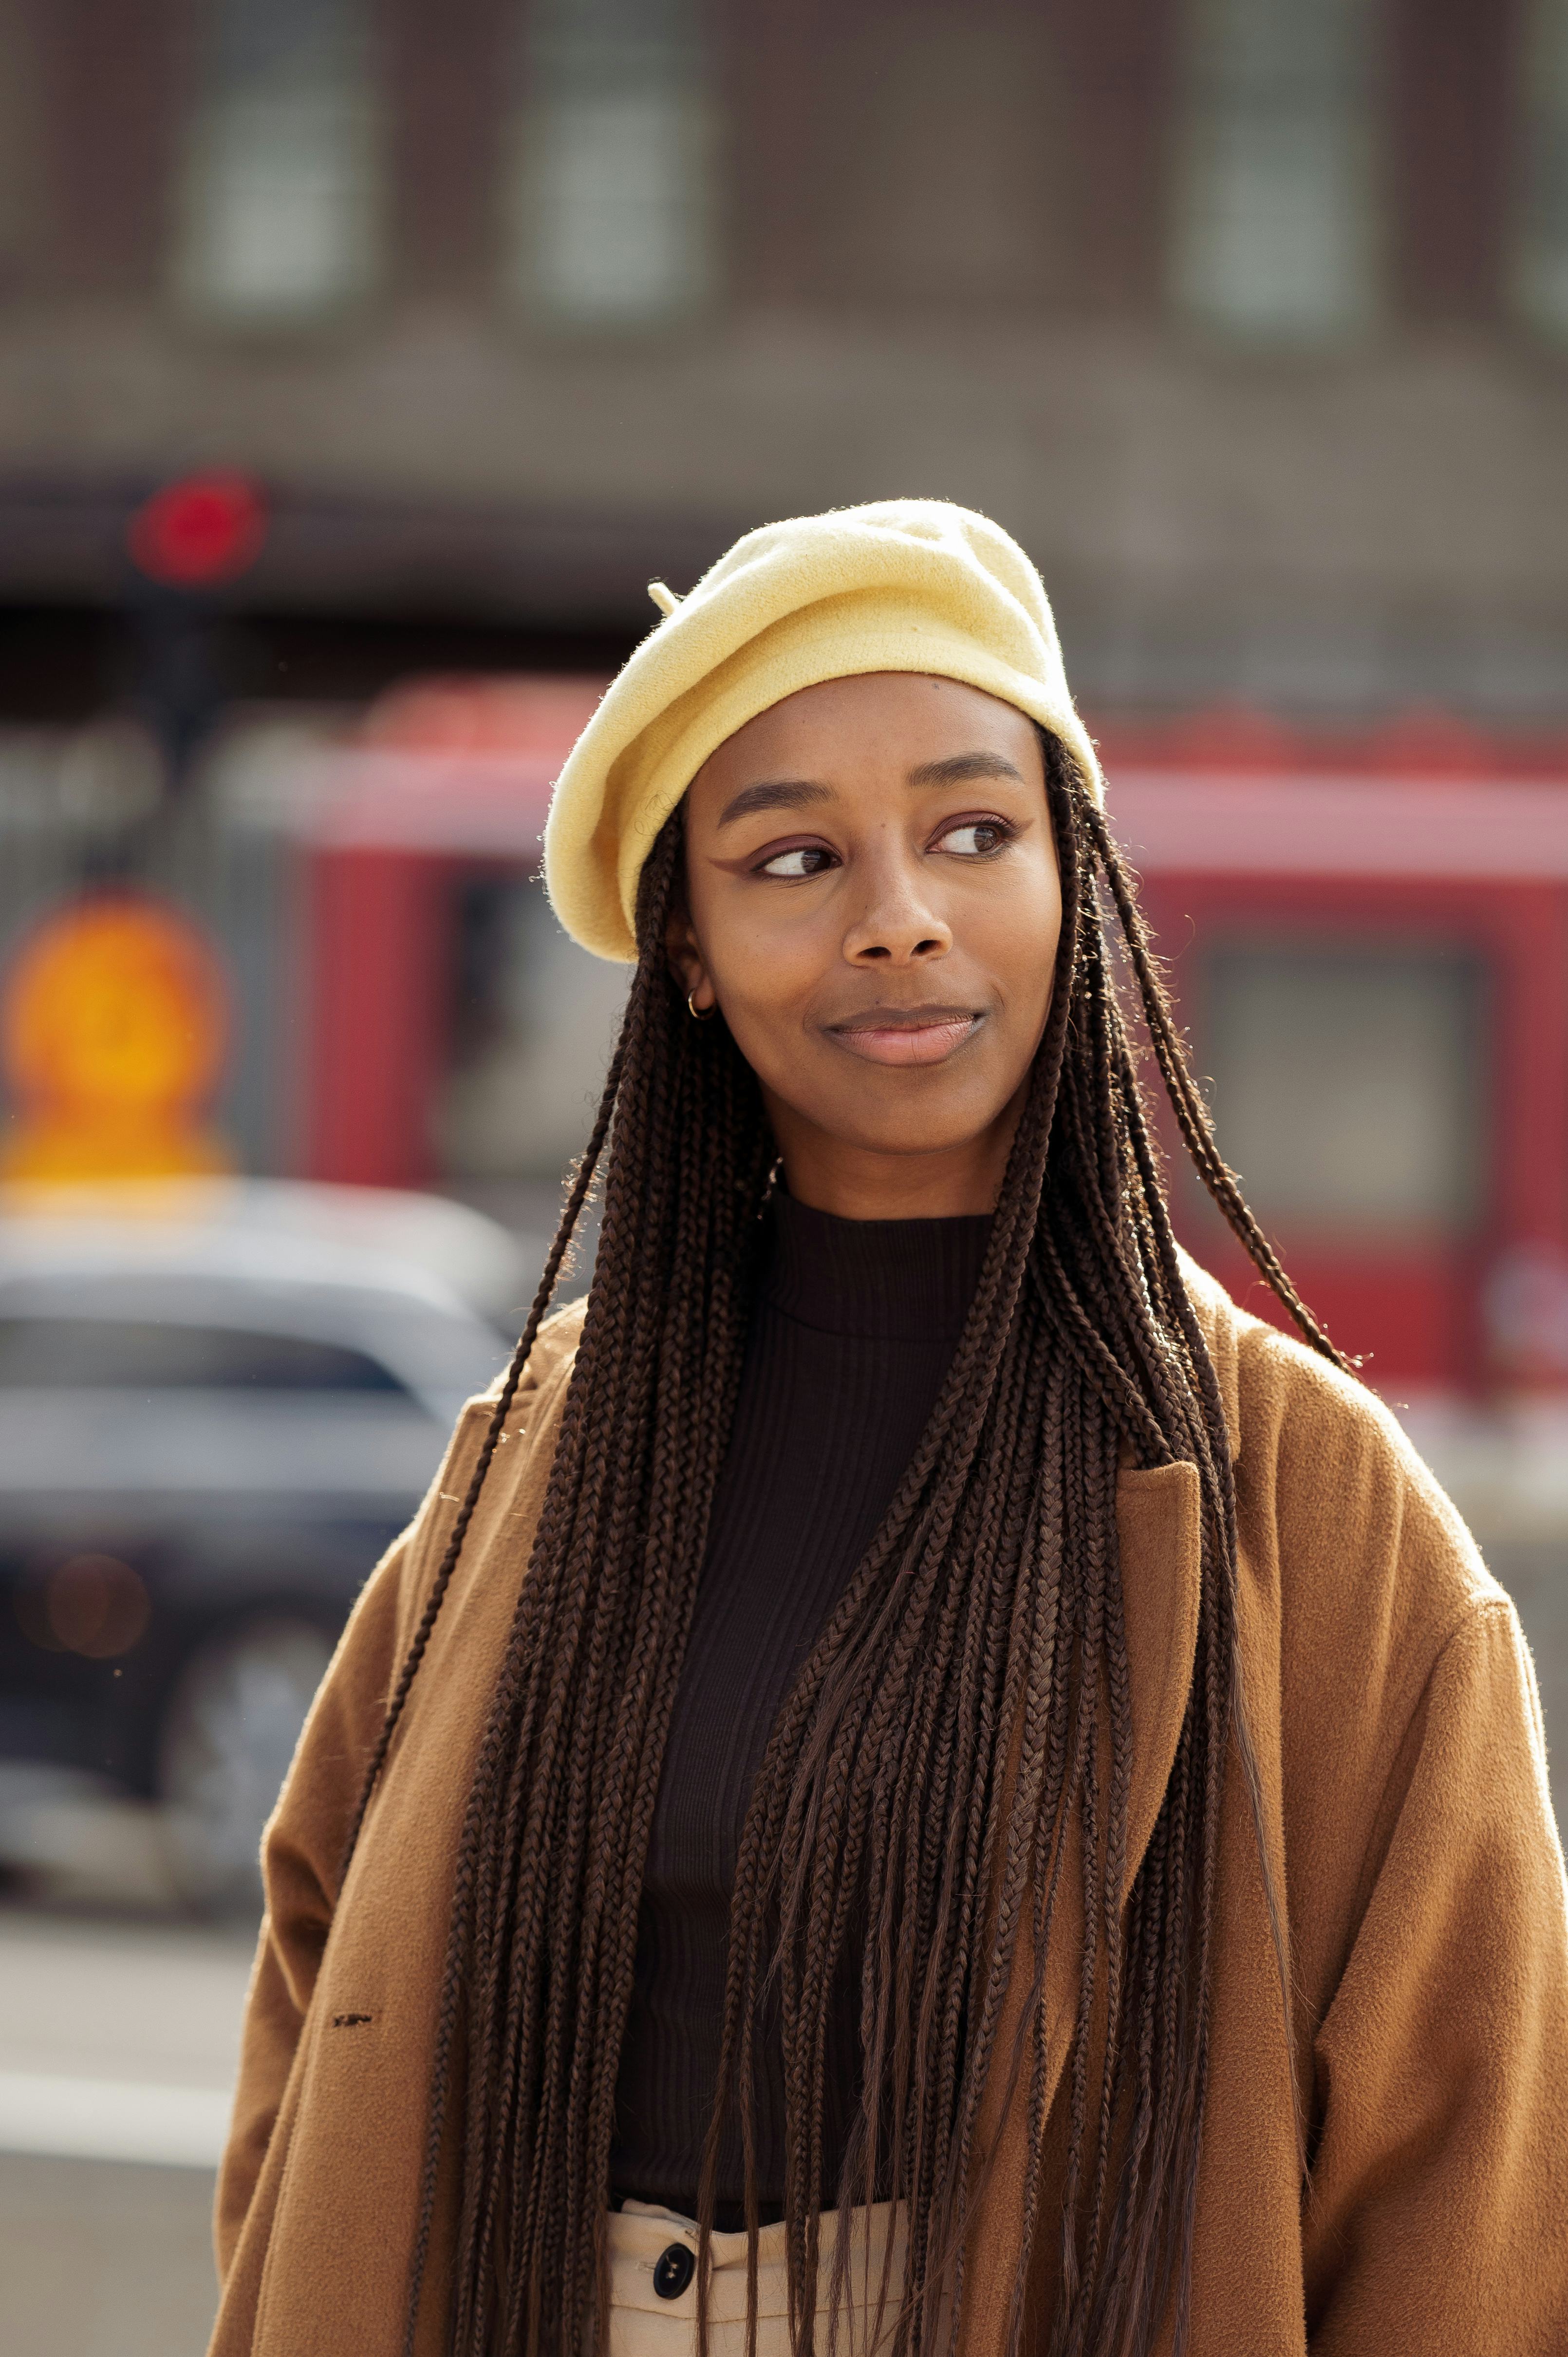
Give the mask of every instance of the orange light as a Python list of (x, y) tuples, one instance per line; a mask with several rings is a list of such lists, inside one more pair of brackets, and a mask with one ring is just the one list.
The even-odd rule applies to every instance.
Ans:
[(231, 1168), (231, 1155), (199, 1117), (222, 1070), (229, 1032), (228, 996), (220, 964), (202, 935), (178, 912), (141, 896), (115, 892), (73, 904), (46, 920), (25, 943), (7, 976), (0, 1009), (0, 1061), (20, 1113), (0, 1156), (0, 1174), (11, 1180), (73, 1180), (209, 1173)]

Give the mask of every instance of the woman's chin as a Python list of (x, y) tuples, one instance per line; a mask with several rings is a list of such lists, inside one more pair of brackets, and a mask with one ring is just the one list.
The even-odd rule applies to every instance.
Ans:
[(891, 1167), (963, 1158), (983, 1146), (992, 1125), (961, 1121), (946, 1124), (927, 1118), (904, 1119), (892, 1124), (855, 1122), (828, 1133), (832, 1145), (848, 1152), (886, 1160)]

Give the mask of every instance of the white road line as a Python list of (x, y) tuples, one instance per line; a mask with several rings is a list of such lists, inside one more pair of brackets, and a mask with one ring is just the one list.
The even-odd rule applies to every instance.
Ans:
[(220, 2161), (229, 2126), (231, 2098), (228, 2091), (0, 2070), (0, 2150), (13, 2154), (212, 2168)]

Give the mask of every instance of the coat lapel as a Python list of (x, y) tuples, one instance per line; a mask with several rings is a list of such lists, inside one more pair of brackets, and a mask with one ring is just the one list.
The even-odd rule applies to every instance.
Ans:
[[(1178, 1744), (1193, 1674), (1199, 1589), (1199, 1485), (1195, 1467), (1180, 1462), (1122, 1475), (1118, 1487), (1117, 1512), (1130, 1675), (1133, 1755), (1128, 1805), (1128, 1843), (1122, 1894), (1124, 1905), (1153, 1834)], [(1009, 1991), (997, 2035), (992, 2074), (982, 2106), (975, 2149), (996, 2157), (973, 2213), (966, 2247), (962, 2357), (999, 2357), (1007, 2345), (1016, 2257), (1022, 2234), (1027, 2165), (1028, 2048), (1015, 2079), (1010, 2067), (1036, 1971), (1033, 1938), (1026, 1923), (1019, 1932)], [(1077, 2007), (1083, 1907), (1080, 1847), (1069, 1834), (1043, 1984), (1047, 2113), (1057, 2095)], [(1054, 2218), (1052, 2190), (1042, 2188), (1041, 2224)]]

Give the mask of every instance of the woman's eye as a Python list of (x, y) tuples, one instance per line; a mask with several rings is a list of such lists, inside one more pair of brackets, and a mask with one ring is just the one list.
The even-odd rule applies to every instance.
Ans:
[(821, 874), (834, 864), (834, 855), (822, 845), (798, 845), (780, 851), (763, 862), (756, 872), (786, 879), (798, 879)]
[(950, 829), (940, 838), (940, 848), (964, 857), (984, 856), (1000, 849), (1011, 839), (1012, 830), (998, 820), (979, 820), (964, 823)]

